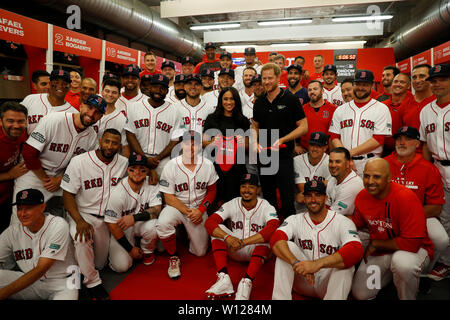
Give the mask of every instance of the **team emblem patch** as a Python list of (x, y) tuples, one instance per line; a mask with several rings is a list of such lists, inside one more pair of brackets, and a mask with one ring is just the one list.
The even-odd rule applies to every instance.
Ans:
[(117, 218), (117, 213), (115, 211), (111, 210), (106, 210), (105, 213), (105, 215), (113, 218)]
[(61, 245), (57, 244), (51, 243), (49, 247), (51, 249), (57, 250), (60, 249)]
[(159, 184), (164, 187), (169, 187), (169, 185), (168, 181), (162, 179), (162, 180), (159, 181)]
[(64, 174), (62, 180), (68, 183), (70, 183), (70, 178), (68, 174)]
[(340, 201), (338, 202), (338, 206), (344, 208), (344, 209), (348, 208), (348, 205)]
[(41, 133), (37, 132), (33, 132), (30, 136), (41, 143), (45, 143), (46, 139), (45, 138)]

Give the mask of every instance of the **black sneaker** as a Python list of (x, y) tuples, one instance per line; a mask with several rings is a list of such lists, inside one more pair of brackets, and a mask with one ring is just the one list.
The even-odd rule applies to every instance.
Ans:
[(110, 300), (110, 297), (108, 293), (102, 284), (100, 284), (91, 288), (88, 288), (88, 291), (91, 297), (91, 300), (101, 300), (105, 301), (106, 300)]

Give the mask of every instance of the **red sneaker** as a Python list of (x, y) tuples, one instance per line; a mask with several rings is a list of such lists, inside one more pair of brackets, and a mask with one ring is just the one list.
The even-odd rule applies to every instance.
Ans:
[(143, 262), (144, 265), (149, 265), (153, 264), (156, 260), (156, 257), (154, 253), (144, 253)]

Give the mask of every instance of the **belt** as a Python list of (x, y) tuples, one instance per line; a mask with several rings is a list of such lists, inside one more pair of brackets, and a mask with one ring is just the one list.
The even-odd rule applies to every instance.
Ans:
[(437, 160), (441, 165), (446, 166), (450, 166), (450, 160)]
[(367, 153), (369, 154), (358, 156), (353, 156), (352, 159), (355, 160), (362, 160), (366, 158), (370, 158), (375, 156), (375, 154), (371, 153)]

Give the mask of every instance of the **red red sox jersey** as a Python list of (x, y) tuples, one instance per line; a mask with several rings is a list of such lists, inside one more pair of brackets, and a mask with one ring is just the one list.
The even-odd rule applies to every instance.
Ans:
[(328, 89), (324, 87), (323, 94), (323, 99), (338, 107), (344, 104), (345, 102), (342, 96), (341, 87), (337, 84), (333, 89), (329, 90)]
[(104, 221), (108, 223), (117, 223), (123, 216), (141, 213), (148, 209), (148, 208), (162, 204), (161, 195), (158, 186), (150, 185), (147, 177), (138, 194), (134, 192), (129, 184), (128, 179), (121, 180), (118, 185), (112, 187), (110, 200), (108, 203), (105, 213), (105, 217)]
[(308, 103), (302, 106), (308, 123), (308, 132), (301, 137), (300, 143), (303, 148), (307, 149), (309, 144), (308, 143), (311, 133), (316, 132), (322, 132), (328, 134), (332, 118), (337, 107), (327, 101), (323, 104), (316, 113), (315, 109)]
[(38, 232), (34, 233), (30, 231), (27, 227), (23, 227), (20, 223), (10, 225), (0, 236), (0, 266), (4, 262), (12, 255), (16, 263), (22, 272), (27, 273), (36, 267), (40, 258), (47, 258), (55, 260), (55, 261), (48, 271), (43, 275), (41, 279), (62, 279), (68, 276), (68, 267), (77, 264), (74, 257), (74, 251), (71, 237), (69, 231), (69, 225), (63, 218), (54, 216), (46, 213), (44, 224)]
[[(340, 135), (340, 139), (346, 149), (350, 150), (362, 144), (373, 137), (373, 135), (383, 135), (390, 136), (392, 133), (392, 120), (389, 110), (387, 106), (373, 99), (372, 99), (359, 109), (353, 100), (337, 108), (333, 116), (329, 131)], [(382, 152), (383, 146), (380, 145), (371, 152), (379, 156)]]
[[(450, 104), (448, 104), (442, 108), (437, 105), (437, 101), (434, 100), (423, 108), (420, 114), (420, 132), (421, 140), (427, 143), (427, 147), (431, 153), (433, 158), (437, 160), (450, 160)], [(450, 166), (442, 166), (439, 161), (435, 161), (435, 164), (439, 170), (445, 187), (450, 187)]]
[(187, 169), (182, 162), (182, 156), (178, 156), (167, 163), (163, 170), (159, 183), (159, 188), (160, 192), (175, 195), (177, 199), (181, 200), (188, 208), (198, 208), (202, 202), (207, 192), (207, 187), (213, 185), (218, 180), (218, 176), (215, 170), (213, 163), (209, 160), (201, 156), (198, 157), (198, 161), (194, 171)]
[(301, 213), (290, 216), (284, 221), (278, 229), (286, 234), (287, 238), (295, 243), (309, 260), (316, 260), (333, 254), (346, 244), (353, 241), (361, 242), (353, 222), (344, 216), (328, 209), (327, 215), (321, 223), (317, 224), (312, 221), (308, 212)]
[(79, 111), (67, 102), (60, 106), (52, 106), (48, 99), (48, 93), (41, 94), (31, 94), (24, 98), (24, 99), (21, 103), (27, 108), (28, 112), (28, 120), (27, 131), (29, 135), (35, 128), (40, 120), (45, 116), (53, 112), (59, 112), (78, 113)]
[(352, 170), (349, 175), (338, 185), (336, 178), (332, 177), (328, 180), (327, 188), (326, 190), (328, 198), (326, 204), (329, 209), (339, 213), (343, 215), (352, 215), (355, 207), (354, 202), (357, 195), (364, 187), (362, 179)]
[(155, 108), (151, 106), (147, 99), (142, 99), (142, 100), (132, 105), (128, 113), (128, 120), (125, 126), (125, 130), (135, 134), (137, 139), (139, 142), (143, 151), (148, 155), (159, 154), (169, 143), (174, 135), (174, 132), (181, 126), (181, 119), (174, 104), (167, 102), (165, 102), (162, 106)]
[(134, 97), (130, 99), (125, 98), (123, 95), (120, 96), (115, 105), (117, 110), (121, 111), (125, 116), (126, 118), (130, 105), (136, 102), (138, 102), (145, 98), (145, 95), (144, 95), (139, 91), (137, 95)]
[(413, 160), (408, 163), (400, 163), (397, 159), (397, 155), (396, 152), (384, 158), (389, 162), (392, 177), (392, 181), (402, 185), (413, 191), (418, 197), (423, 206), (428, 204), (439, 205), (445, 204), (445, 200), (442, 180), (439, 171), (432, 163), (428, 161), (420, 154), (416, 154)]
[(122, 146), (128, 145), (128, 144), (124, 127), (127, 120), (123, 113), (117, 109), (111, 113), (106, 115), (106, 114), (102, 116), (98, 122), (93, 125), (94, 130), (97, 132), (97, 139), (101, 139), (105, 130), (112, 128), (118, 130), (121, 134), (121, 140)]
[(95, 131), (91, 126), (80, 132), (77, 131), (74, 123), (73, 114), (69, 113), (52, 113), (42, 119), (30, 136), (26, 142), (28, 144), (40, 152), (40, 159), (42, 166), (47, 174), (53, 176), (61, 174), (74, 156), (88, 151), (93, 149), (97, 142), (97, 135)]
[(100, 160), (96, 154), (96, 151), (91, 151), (77, 156), (72, 159), (67, 168), (61, 182), (61, 188), (66, 191), (75, 194), (77, 205), (80, 212), (99, 216), (103, 216), (105, 210), (111, 195), (111, 188), (117, 185), (125, 174), (128, 166), (128, 159), (118, 154), (115, 155), (111, 162), (107, 164)]
[(403, 108), (400, 110), (402, 122), (403, 126), (407, 126), (414, 127), (418, 129), (420, 128), (420, 113), (423, 108), (428, 104), (437, 98), (433, 95), (429, 97), (418, 103), (411, 105), (407, 108)]
[(238, 239), (245, 239), (256, 234), (266, 226), (267, 222), (273, 219), (278, 220), (278, 216), (274, 207), (265, 199), (258, 198), (256, 206), (250, 210), (247, 210), (242, 204), (242, 197), (237, 197), (223, 204), (215, 214), (219, 215), (223, 221), (230, 218), (230, 229)]
[(203, 127), (206, 119), (208, 115), (215, 111), (216, 105), (214, 105), (209, 101), (201, 98), (199, 104), (193, 107), (187, 103), (186, 99), (181, 100), (180, 102), (175, 105), (175, 107), (181, 120), (181, 131), (177, 130), (176, 137), (182, 136), (184, 131), (193, 130), (203, 134)]
[(314, 167), (310, 162), (308, 157), (308, 153), (305, 153), (294, 157), (294, 170), (295, 182), (296, 184), (305, 183), (312, 180), (320, 181), (329, 180), (331, 177), (328, 167), (329, 161), (329, 157), (325, 152), (323, 155), (321, 160)]
[[(386, 240), (400, 237), (404, 239), (412, 239), (423, 238), (422, 246), (428, 253), (431, 258), (433, 255), (433, 245), (428, 237), (426, 223), (425, 212), (417, 196), (409, 189), (396, 183), (392, 182), (390, 186), (390, 190), (387, 196), (381, 200), (376, 199), (369, 194), (366, 189), (362, 190), (356, 197), (355, 202), (355, 211), (353, 217), (353, 221), (358, 229), (367, 226), (369, 229), (370, 239), (375, 240)], [(397, 245), (402, 249), (401, 244), (397, 241)]]

